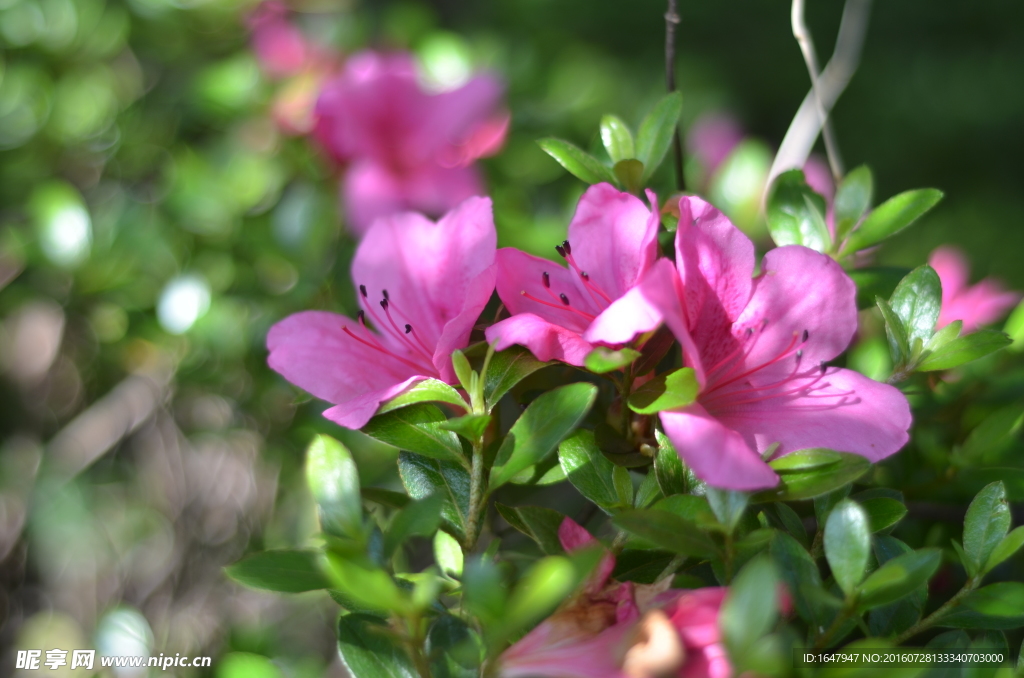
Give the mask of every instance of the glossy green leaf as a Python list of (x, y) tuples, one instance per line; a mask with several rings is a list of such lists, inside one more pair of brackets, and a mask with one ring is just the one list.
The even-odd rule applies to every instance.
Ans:
[(419, 674), (402, 645), (391, 635), (385, 621), (373, 616), (362, 614), (347, 614), (339, 618), (337, 631), (339, 654), (344, 665), (353, 678), (419, 678)]
[(452, 354), (451, 359), (453, 370), (461, 385), (467, 392), (471, 392), (473, 369), (468, 359), (462, 350), (455, 350)]
[[(889, 636), (903, 632), (920, 620), (928, 597), (928, 583), (923, 583), (909, 594), (904, 596), (895, 602), (873, 608), (869, 613), (868, 624), (871, 633), (876, 636)], [(906, 543), (888, 535), (876, 535), (873, 539), (873, 551), (880, 567), (892, 560), (913, 551)]]
[(603, 509), (610, 509), (618, 506), (619, 502), (612, 476), (616, 466), (608, 460), (597, 446), (593, 432), (586, 430), (579, 430), (562, 442), (558, 449), (559, 463), (569, 481), (585, 497)]
[(562, 602), (575, 587), (577, 582), (577, 573), (571, 560), (563, 556), (549, 556), (538, 560), (517, 585), (509, 597), (502, 629), (504, 637), (515, 634), (547, 616)]
[(725, 527), (727, 531), (731, 533), (739, 522), (748, 504), (750, 495), (744, 492), (719, 489), (708, 486), (705, 493), (706, 498), (719, 523)]
[(841, 459), (839, 463), (806, 470), (780, 474), (780, 483), (774, 488), (755, 493), (750, 500), (755, 503), (770, 501), (792, 501), (817, 497), (829, 493), (858, 479), (870, 469), (871, 465), (867, 459), (855, 454), (839, 452)]
[(1024, 627), (1024, 582), (999, 582), (981, 588), (968, 594), (964, 599), (961, 606), (940, 619), (938, 626), (959, 628), (1008, 629)]
[(934, 189), (919, 189), (901, 193), (881, 204), (870, 213), (856, 230), (851, 233), (843, 249), (844, 254), (852, 253), (874, 245), (894, 235), (910, 225), (936, 205), (943, 196), (941, 191)]
[(362, 488), (361, 493), (364, 500), (374, 502), (383, 506), (399, 509), (403, 508), (411, 501), (407, 494), (381, 488)]
[(491, 415), (481, 414), (469, 414), (439, 423), (439, 427), (445, 430), (452, 431), (471, 441), (477, 440), (481, 438), (492, 420)]
[(465, 539), (465, 518), (468, 514), (470, 480), (468, 472), (460, 465), (453, 462), (444, 462), (423, 457), (419, 455), (404, 452), (399, 454), (398, 465), (400, 477), (407, 492), (412, 499), (423, 499), (436, 493), (445, 498), (441, 511), (442, 520), (447, 529), (460, 539)]
[(413, 385), (401, 394), (382, 404), (377, 411), (376, 416), (414, 404), (422, 402), (441, 402), (457, 406), (463, 409), (468, 409), (468, 405), (453, 387), (437, 379), (426, 379)]
[(613, 522), (616, 526), (637, 537), (672, 552), (698, 557), (711, 557), (719, 551), (710, 537), (698, 528), (696, 524), (678, 515), (656, 508), (644, 510), (629, 510), (620, 513), (613, 518)]
[(604, 182), (615, 183), (615, 178), (610, 169), (595, 158), (578, 147), (564, 140), (553, 138), (546, 138), (537, 141), (541, 148), (572, 174), (586, 183), (593, 184)]
[(631, 506), (633, 502), (633, 487), (631, 478), (627, 468), (620, 466), (615, 466), (612, 474), (612, 478), (619, 504), (625, 506)]
[(317, 435), (307, 449), (306, 468), (306, 480), (318, 509), (322, 531), (337, 536), (353, 536), (359, 534), (362, 528), (362, 503), (358, 470), (350, 452), (343, 444), (326, 435)]
[(401, 544), (412, 537), (430, 537), (437, 531), (441, 521), (441, 511), (446, 501), (443, 493), (438, 492), (425, 498), (412, 502), (394, 516), (385, 536), (383, 552), (385, 558), (389, 558)]
[(433, 549), (435, 560), (441, 572), (457, 577), (462, 575), (464, 560), (464, 556), (461, 546), (456, 539), (443, 530), (438, 530), (435, 535), (433, 542)]
[(435, 459), (448, 461), (464, 459), (463, 448), (456, 433), (443, 429), (440, 425), (448, 420), (440, 409), (430, 403), (418, 403), (374, 417), (362, 428), (363, 432), (373, 438), (408, 452), (413, 452)]
[(918, 371), (932, 371), (950, 369), (978, 359), (1008, 346), (1012, 343), (1011, 339), (1001, 331), (982, 329), (970, 334), (956, 338), (931, 351), (917, 367)]
[(777, 246), (792, 245), (803, 245), (821, 253), (831, 249), (831, 237), (825, 219), (826, 207), (824, 198), (815, 192), (807, 184), (802, 170), (795, 169), (783, 173), (776, 179), (767, 202), (767, 220), (768, 228), (773, 240)]
[(1008, 533), (1006, 537), (1000, 542), (992, 552), (987, 560), (983, 569), (985, 572), (989, 572), (997, 566), (1017, 553), (1024, 544), (1024, 526), (1013, 529)]
[(798, 472), (805, 472), (811, 469), (819, 469), (839, 463), (843, 459), (839, 453), (825, 448), (811, 448), (795, 451), (773, 460), (768, 464), (778, 473)]
[(607, 113), (601, 118), (600, 129), (601, 140), (613, 163), (636, 157), (633, 136), (628, 126), (618, 117)]
[(684, 407), (691, 404), (696, 398), (699, 388), (694, 372), (692, 368), (681, 368), (657, 377), (645, 383), (630, 394), (628, 401), (630, 409), (639, 414), (649, 415), (662, 411)]
[(914, 269), (897, 285), (889, 302), (894, 313), (902, 320), (908, 344), (912, 352), (918, 339), (924, 344), (932, 337), (941, 307), (942, 292), (940, 279), (934, 270), (927, 264)]
[(852, 500), (846, 499), (837, 504), (830, 513), (825, 525), (824, 536), (824, 551), (834, 578), (842, 591), (848, 596), (852, 595), (863, 578), (867, 567), (871, 541), (867, 514), (861, 506)]
[(664, 496), (658, 484), (656, 475), (652, 470), (645, 476), (637, 489), (634, 501), (634, 507), (639, 508), (644, 508), (665, 497)]
[(987, 563), (992, 553), (1007, 535), (1011, 524), (1011, 517), (1004, 484), (999, 481), (988, 484), (978, 493), (969, 506), (965, 517), (963, 536), (963, 547), (968, 560), (968, 572), (973, 575), (982, 572), (982, 566)]
[(833, 203), (836, 226), (836, 240), (841, 243), (857, 224), (870, 207), (873, 193), (873, 177), (871, 171), (865, 164), (849, 171), (838, 185)]
[(742, 569), (730, 586), (719, 615), (719, 627), (730, 656), (737, 664), (747, 665), (745, 658), (755, 644), (773, 628), (778, 617), (778, 575), (772, 562), (768, 557), (762, 556), (753, 559)]
[(281, 669), (265, 656), (244, 652), (229, 652), (221, 657), (218, 663), (216, 671), (216, 678), (285, 678)]
[(913, 593), (934, 575), (942, 561), (942, 551), (937, 548), (926, 548), (901, 555), (888, 561), (869, 575), (858, 588), (858, 606), (864, 610), (889, 604)]
[(907, 507), (901, 502), (895, 499), (884, 497), (876, 497), (872, 498), (859, 500), (867, 515), (871, 533), (873, 533), (888, 529), (904, 518), (907, 513)]
[(876, 302), (885, 324), (886, 333), (890, 354), (894, 365), (904, 365), (910, 358), (911, 352), (907, 329), (903, 321), (886, 300), (877, 297)]
[(584, 367), (588, 370), (597, 374), (602, 374), (620, 369), (630, 364), (640, 357), (641, 352), (626, 347), (615, 351), (603, 346), (598, 346), (585, 357)]
[(388, 573), (383, 570), (370, 567), (328, 552), (327, 557), (328, 568), (327, 572), (334, 588), (339, 589), (347, 598), (368, 609), (385, 612), (406, 613), (411, 610), (411, 602), (406, 593), (401, 590)]
[(546, 392), (531, 403), (511, 428), (496, 455), (490, 476), (490, 487), (494, 489), (506, 483), (520, 471), (540, 461), (555, 449), (557, 445), (575, 429), (587, 414), (596, 397), (597, 390), (594, 385), (586, 383), (574, 383)]
[(807, 531), (800, 516), (787, 504), (779, 502), (764, 505), (761, 510), (772, 527), (784, 531), (798, 541), (805, 549), (810, 547)]
[(496, 502), (495, 507), (499, 514), (514, 528), (532, 539), (546, 555), (560, 555), (565, 553), (558, 535), (559, 528), (565, 519), (565, 515), (553, 510), (535, 506), (527, 506), (511, 507)]
[(803, 618), (812, 623), (821, 615), (820, 606), (815, 598), (806, 592), (810, 589), (821, 589), (822, 584), (818, 567), (804, 546), (792, 537), (785, 533), (776, 532), (772, 539), (769, 552), (779, 575), (793, 596), (796, 609)]
[(689, 491), (688, 474), (680, 456), (666, 435), (659, 429), (654, 432), (659, 446), (655, 456), (654, 469), (660, 487), (664, 495), (684, 494)]
[(475, 631), (463, 620), (451, 614), (441, 614), (433, 621), (427, 634), (425, 649), (430, 666), (431, 678), (479, 678), (484, 651), (483, 643)]
[(636, 141), (636, 158), (645, 165), (642, 180), (645, 184), (660, 165), (672, 142), (682, 109), (682, 94), (673, 91), (660, 100), (640, 124)]
[(226, 574), (236, 581), (250, 587), (280, 592), (296, 593), (327, 588), (331, 585), (320, 569), (321, 552), (314, 550), (270, 550), (252, 554), (225, 569)]
[(702, 496), (688, 495), (672, 495), (658, 501), (653, 508), (661, 511), (665, 511), (681, 517), (687, 521), (695, 524), (703, 528), (717, 525), (717, 520), (706, 498)]
[(526, 348), (519, 346), (512, 346), (493, 355), (484, 378), (484, 395), (488, 411), (494, 408), (497, 403), (511, 388), (530, 375), (549, 364), (538, 360)]
[(639, 160), (633, 159), (625, 159), (616, 162), (612, 169), (615, 176), (623, 187), (630, 193), (639, 194), (643, 187), (643, 180), (644, 166)]
[(985, 417), (968, 435), (960, 451), (963, 458), (973, 463), (982, 464), (989, 458), (1000, 454), (1013, 444), (1024, 422), (1024, 407), (1018, 401), (999, 409)]

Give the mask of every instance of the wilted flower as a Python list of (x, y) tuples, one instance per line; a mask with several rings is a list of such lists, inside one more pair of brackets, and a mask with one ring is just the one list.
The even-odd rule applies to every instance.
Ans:
[(557, 248), (570, 267), (566, 268), (512, 248), (498, 250), (497, 293), (512, 316), (488, 328), (486, 336), (500, 350), (514, 344), (526, 345), (540, 361), (555, 359), (579, 366), (596, 343), (617, 344), (629, 341), (635, 335), (656, 327), (659, 319), (632, 290), (657, 257), (657, 231), (659, 222), (656, 197), (649, 191), (650, 209), (634, 196), (617, 190), (608, 184), (599, 184), (589, 188), (580, 200), (568, 230), (568, 239)]
[(680, 219), (675, 241), (676, 267), (666, 260), (659, 261), (638, 288), (648, 302), (659, 309), (682, 346), (685, 365), (694, 368), (700, 389), (697, 401), (686, 408), (659, 413), (666, 433), (693, 472), (714, 486), (747, 491), (776, 485), (777, 476), (761, 457), (770, 452), (777, 457), (796, 450), (817, 447), (855, 453), (876, 461), (896, 452), (907, 442), (911, 416), (906, 398), (894, 387), (874, 381), (854, 371), (825, 365), (848, 346), (858, 326), (854, 284), (834, 260), (802, 246), (779, 247), (766, 253), (758, 278), (751, 278), (755, 263), (753, 244), (716, 209), (697, 197), (680, 199)]
[(438, 215), (471, 196), (483, 193), (481, 177), (471, 162), (499, 150), (508, 125), (508, 116), (498, 110), (503, 86), (491, 76), (477, 76), (460, 88), (438, 93), (429, 93), (418, 83), (414, 58), (406, 53), (384, 54), (369, 51), (356, 54), (346, 62), (344, 70), (325, 84), (316, 106), (316, 137), (335, 159), (347, 165), (342, 183), (342, 192), (349, 223), (356, 233), (363, 234), (376, 217), (410, 209)]
[(962, 252), (954, 247), (942, 246), (933, 251), (929, 258), (929, 263), (939, 276), (942, 286), (942, 305), (937, 325), (937, 330), (956, 320), (962, 320), (964, 333), (972, 332), (997, 320), (1020, 301), (1021, 293), (1005, 290), (1000, 282), (992, 278), (986, 278), (973, 285), (968, 285), (970, 270), (969, 264)]
[(436, 223), (416, 213), (404, 213), (377, 220), (360, 244), (352, 264), (352, 277), (360, 292), (358, 320), (323, 311), (305, 311), (291, 316), (273, 326), (268, 335), (269, 365), (299, 387), (335, 405), (323, 414), (327, 418), (347, 428), (360, 428), (372, 417), (379, 404), (395, 396), (417, 381), (432, 377), (456, 384), (450, 357), (453, 351), (466, 346), (474, 324), (494, 290), (496, 235), (489, 198), (471, 198)]

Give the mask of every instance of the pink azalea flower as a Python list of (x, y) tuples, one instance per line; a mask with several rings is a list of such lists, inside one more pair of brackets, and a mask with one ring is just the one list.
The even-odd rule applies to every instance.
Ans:
[(247, 22), (252, 33), (252, 46), (262, 69), (271, 77), (280, 77), (297, 74), (305, 68), (313, 50), (307, 42), (299, 29), (287, 21), (288, 8), (282, 3), (271, 0), (260, 5), (249, 15)]
[(405, 213), (378, 220), (362, 240), (352, 263), (352, 277), (360, 291), (358, 320), (323, 311), (297, 312), (273, 326), (268, 335), (269, 365), (291, 382), (319, 398), (334, 404), (323, 416), (345, 427), (359, 429), (372, 417), (380, 403), (394, 397), (416, 382), (430, 377), (457, 384), (450, 358), (453, 351), (466, 346), (474, 325), (494, 289), (496, 236), (490, 199), (472, 197), (435, 224), (419, 214)]
[(596, 343), (615, 345), (628, 342), (635, 335), (657, 327), (660, 318), (633, 289), (658, 256), (657, 232), (659, 221), (656, 196), (647, 192), (653, 209), (649, 209), (637, 197), (618, 191), (607, 183), (590, 187), (580, 200), (568, 230), (568, 240), (557, 248), (569, 265), (569, 269), (510, 247), (498, 251), (498, 295), (512, 316), (488, 328), (486, 334), (488, 342), (497, 342), (498, 351), (516, 343), (525, 346), (540, 360), (559, 360), (579, 367)]
[(348, 165), (342, 184), (342, 193), (351, 228), (361, 235), (377, 217), (408, 209), (434, 214), (444, 212), (470, 196), (484, 193), (480, 174), (471, 163), (478, 158), (496, 152), (504, 139), (509, 117), (497, 111), (503, 89), (498, 79), (479, 75), (460, 88), (435, 94), (428, 93), (418, 84), (412, 55), (365, 52), (351, 56), (342, 72), (325, 85), (316, 106), (316, 137), (334, 158)]
[(821, 447), (859, 454), (875, 462), (896, 452), (907, 442), (911, 416), (906, 398), (894, 387), (874, 381), (851, 370), (824, 366), (848, 346), (857, 328), (855, 286), (835, 260), (801, 246), (780, 247), (765, 254), (758, 278), (751, 278), (755, 264), (753, 244), (714, 207), (694, 196), (680, 200), (681, 216), (676, 236), (676, 268), (667, 260), (659, 261), (639, 287), (641, 294), (664, 314), (665, 320), (682, 345), (685, 364), (695, 370), (700, 389), (697, 401), (688, 407), (659, 414), (664, 429), (684, 460), (698, 476), (716, 487), (748, 491), (776, 485), (778, 477), (761, 457), (774, 448), (774, 458), (804, 448)]
[(962, 333), (969, 333), (997, 320), (1021, 300), (1021, 293), (1006, 291), (998, 281), (992, 278), (985, 278), (973, 286), (968, 285), (970, 270), (969, 264), (961, 251), (948, 245), (933, 250), (928, 262), (938, 275), (942, 284), (942, 305), (937, 325), (937, 330), (956, 320), (963, 321)]
[(729, 113), (706, 113), (694, 122), (687, 133), (686, 142), (687, 150), (696, 158), (703, 170), (706, 178), (712, 177), (718, 168), (742, 141), (744, 137), (744, 130), (738, 121)]

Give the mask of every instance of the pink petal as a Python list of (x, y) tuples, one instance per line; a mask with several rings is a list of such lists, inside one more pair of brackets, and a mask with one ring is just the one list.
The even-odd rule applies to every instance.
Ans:
[(465, 348), (469, 343), (470, 336), (475, 325), (494, 290), (497, 267), (493, 264), (469, 283), (462, 309), (457, 315), (445, 324), (435, 350), (433, 358), (433, 363), (442, 379), (449, 383), (456, 383), (457, 379), (451, 360), (452, 353), (457, 349)]
[(473, 166), (445, 167), (433, 159), (407, 171), (405, 180), (402, 186), (403, 196), (409, 208), (431, 215), (441, 215), (471, 197), (483, 195), (486, 191), (477, 168)]
[(343, 427), (356, 430), (362, 428), (375, 414), (380, 404), (393, 398), (417, 382), (425, 378), (421, 376), (411, 377), (403, 382), (385, 388), (367, 392), (351, 400), (328, 409), (323, 412), (323, 416)]
[(821, 377), (794, 380), (785, 387), (791, 391), (805, 385), (813, 389), (808, 395), (770, 398), (738, 407), (729, 407), (717, 416), (723, 425), (740, 433), (749, 445), (763, 453), (774, 443), (781, 443), (776, 456), (802, 449), (821, 447), (843, 452), (856, 453), (872, 461), (878, 461), (898, 451), (908, 440), (912, 417), (906, 397), (895, 387), (880, 383), (851, 370), (830, 367)]
[(502, 82), (496, 77), (489, 75), (477, 75), (460, 88), (430, 96), (426, 109), (423, 113), (416, 134), (411, 143), (421, 146), (431, 155), (445, 151), (447, 147), (463, 144), (469, 141), (474, 130), (494, 113), (500, 103), (504, 89)]
[[(390, 298), (389, 309), (399, 329), (407, 322), (429, 350), (437, 348), (446, 324), (458, 318), (460, 323), (466, 323), (465, 314), (480, 313), (491, 290), (478, 288), (482, 282), (486, 287), (487, 279), (479, 277), (493, 265), (496, 239), (490, 199), (473, 197), (435, 223), (418, 214), (404, 213), (377, 220), (366, 234), (357, 251), (352, 264), (353, 282), (366, 287), (368, 296), (359, 300), (370, 319), (377, 318), (384, 324), (385, 317), (379, 305), (386, 289)], [(449, 343), (462, 335), (462, 329), (449, 336)], [(402, 334), (384, 331), (390, 337)]]
[(941, 246), (931, 253), (928, 263), (935, 270), (939, 277), (942, 285), (942, 303), (944, 309), (948, 302), (960, 293), (968, 284), (970, 269), (967, 259), (959, 249), (951, 246)]
[(631, 289), (623, 296), (617, 299), (594, 320), (582, 335), (587, 342), (614, 345), (624, 344), (632, 341), (634, 337), (657, 328), (663, 320), (660, 310), (648, 300), (639, 286)]
[(645, 303), (655, 310), (664, 320), (682, 346), (685, 365), (694, 368), (699, 384), (703, 387), (706, 382), (706, 376), (701, 356), (692, 338), (682, 300), (682, 284), (674, 266), (668, 259), (661, 259), (656, 262), (637, 287)]
[[(745, 363), (752, 368), (767, 364), (798, 347), (802, 352), (802, 366), (809, 367), (834, 358), (848, 346), (857, 328), (856, 289), (854, 284), (838, 264), (829, 257), (801, 246), (785, 246), (769, 251), (766, 255), (749, 304), (736, 323), (736, 332), (750, 328), (757, 334), (751, 341), (753, 346)], [(773, 382), (792, 371), (792, 361), (782, 360), (774, 366), (762, 370), (753, 378), (760, 383)], [(808, 338), (804, 343), (802, 336), (806, 330)]]
[(394, 214), (408, 208), (406, 197), (400, 178), (392, 174), (385, 166), (370, 160), (365, 160), (353, 164), (346, 173), (342, 182), (341, 192), (348, 229), (361, 237), (376, 219)]
[(743, 139), (743, 129), (731, 115), (720, 113), (702, 115), (691, 127), (687, 134), (686, 141), (686, 148), (695, 155), (703, 167), (706, 176), (710, 177)]
[(830, 168), (826, 160), (817, 155), (813, 155), (808, 158), (803, 169), (806, 182), (811, 189), (824, 197), (827, 205), (832, 205), (835, 192), (835, 185)]
[[(501, 248), (497, 253), (498, 272), (497, 289), (499, 297), (513, 316), (524, 313), (531, 313), (550, 322), (579, 334), (586, 330), (592, 320), (601, 311), (595, 300), (588, 292), (581, 292), (577, 286), (577, 274), (551, 261), (522, 252), (514, 248)], [(571, 304), (567, 307), (558, 297), (564, 293)], [(544, 273), (548, 273), (549, 287), (544, 287)]]
[(268, 334), (267, 343), (269, 351), (268, 364), (289, 381), (319, 398), (346, 408), (352, 403), (353, 413), (344, 425), (359, 428), (371, 417), (379, 402), (400, 392), (413, 382), (431, 375), (428, 367), (420, 371), (353, 339), (344, 332), (345, 327), (360, 337), (366, 337), (366, 330), (353, 320), (336, 314), (319, 311), (306, 311), (288, 317), (273, 326)]
[(742, 436), (710, 415), (697, 403), (682, 410), (660, 412), (660, 418), (666, 434), (672, 442), (684, 462), (691, 467), (696, 475), (713, 486), (733, 490), (753, 490), (771, 487), (777, 484), (778, 476), (747, 443)]
[(565, 517), (559, 527), (558, 534), (562, 546), (568, 553), (582, 548), (599, 543), (587, 530), (570, 518)]
[(616, 624), (588, 638), (573, 639), (556, 641), (559, 631), (547, 620), (511, 647), (501, 656), (498, 674), (501, 678), (621, 678), (620, 666), (622, 646), (626, 643), (635, 626), (632, 622)]
[(522, 345), (529, 349), (539, 361), (557, 360), (573, 365), (582, 366), (588, 353), (593, 350), (593, 345), (583, 340), (578, 333), (555, 324), (532, 313), (520, 313), (497, 323), (488, 328), (485, 333), (488, 343), (496, 343), (496, 350), (503, 350), (513, 345)]
[(575, 260), (581, 268), (589, 274), (591, 281), (611, 299), (620, 297), (636, 284), (642, 275), (653, 263), (657, 256), (657, 233), (659, 222), (656, 197), (651, 193), (654, 210), (649, 209), (636, 196), (619, 191), (609, 184), (603, 183), (590, 187), (581, 198), (568, 229), (568, 237)]
[(987, 278), (963, 291), (947, 302), (944, 300), (936, 328), (941, 328), (957, 319), (964, 321), (962, 333), (969, 333), (998, 320), (1021, 300), (1021, 295), (1016, 292), (1007, 292), (995, 279)]

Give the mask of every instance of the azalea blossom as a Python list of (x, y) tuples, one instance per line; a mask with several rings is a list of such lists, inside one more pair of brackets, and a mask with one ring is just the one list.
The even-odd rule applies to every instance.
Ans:
[(454, 350), (466, 347), (474, 324), (494, 290), (496, 236), (490, 199), (473, 197), (435, 223), (416, 213), (404, 213), (377, 220), (358, 247), (352, 265), (352, 278), (359, 291), (360, 312), (356, 320), (329, 312), (307, 311), (294, 314), (273, 326), (268, 335), (269, 365), (287, 379), (317, 397), (334, 404), (323, 415), (342, 426), (355, 429), (362, 427), (374, 414), (380, 403), (397, 395), (416, 382), (430, 377), (457, 384), (450, 357)]
[(469, 197), (484, 193), (481, 178), (472, 161), (497, 152), (507, 131), (508, 115), (498, 110), (503, 87), (495, 77), (479, 75), (458, 89), (431, 94), (418, 83), (413, 56), (404, 53), (386, 54), (369, 51), (351, 56), (340, 73), (325, 84), (316, 105), (316, 138), (335, 159), (347, 166), (342, 182), (342, 194), (350, 228), (362, 235), (376, 217), (410, 209), (432, 214), (442, 213)]
[(247, 23), (251, 31), (252, 47), (263, 71), (272, 77), (282, 77), (296, 74), (306, 67), (313, 51), (300, 30), (287, 20), (288, 10), (284, 4), (274, 0), (261, 3), (248, 17)]
[[(718, 630), (718, 614), (727, 589), (717, 587), (694, 590), (662, 590), (669, 580), (650, 586), (637, 586), (628, 582), (622, 583), (609, 579), (615, 563), (614, 556), (606, 553), (596, 571), (578, 594), (501, 655), (497, 674), (502, 678), (665, 678), (728, 678), (731, 671)], [(596, 540), (583, 528), (567, 517), (560, 526), (559, 537), (567, 552), (597, 544)]]
[(659, 221), (656, 196), (648, 191), (651, 209), (633, 195), (619, 191), (608, 184), (597, 184), (588, 189), (580, 200), (568, 230), (568, 239), (556, 248), (568, 264), (568, 268), (512, 248), (498, 250), (498, 295), (512, 316), (488, 328), (486, 336), (500, 351), (514, 344), (526, 346), (540, 360), (557, 360), (580, 366), (595, 344), (621, 344), (658, 325), (660, 317), (632, 290), (658, 257), (657, 234)]
[(956, 320), (963, 321), (962, 332), (969, 333), (997, 320), (1021, 300), (1021, 293), (1005, 290), (1000, 282), (992, 278), (986, 278), (972, 286), (968, 284), (970, 272), (969, 263), (961, 251), (953, 247), (943, 246), (933, 251), (929, 258), (929, 263), (939, 276), (942, 286), (942, 304), (937, 326), (937, 330)]
[(802, 246), (785, 246), (766, 253), (758, 276), (752, 279), (755, 263), (753, 244), (714, 207), (695, 196), (680, 199), (681, 216), (675, 240), (676, 266), (666, 260), (658, 261), (638, 288), (648, 304), (657, 308), (681, 344), (685, 364), (694, 369), (699, 386), (697, 401), (685, 408), (659, 413), (665, 432), (696, 475), (716, 487), (748, 491), (776, 485), (778, 477), (762, 458), (767, 454), (777, 457), (801, 449), (819, 447), (855, 453), (875, 462), (896, 452), (907, 442), (911, 418), (908, 400), (896, 389), (849, 370), (825, 365), (847, 348), (858, 326), (854, 284), (833, 259)]

